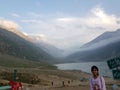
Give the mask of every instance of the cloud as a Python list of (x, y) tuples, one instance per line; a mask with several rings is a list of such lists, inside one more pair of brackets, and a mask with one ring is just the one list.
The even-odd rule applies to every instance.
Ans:
[[(97, 25), (93, 27), (100, 26), (100, 27), (106, 27), (107, 28), (110, 27), (112, 29), (112, 26), (114, 27), (117, 27), (118, 29), (119, 25), (117, 24), (117, 20), (120, 19), (120, 18), (118, 18), (115, 15), (109, 15), (105, 13), (105, 11), (102, 8), (95, 8), (90, 11), (93, 13), (94, 16), (96, 17), (93, 18), (93, 17), (92, 18), (89, 18), (90, 21), (93, 21), (91, 22), (90, 26), (92, 26), (91, 24)], [(113, 25), (111, 26), (111, 25)], [(93, 20), (92, 20), (93, 19)]]
[(33, 19), (35, 20), (21, 20), (22, 22), (27, 23), (31, 23), (35, 24), (36, 23), (40, 23), (40, 21)]
[(46, 36), (42, 34), (31, 34), (28, 36), (30, 36), (36, 41), (40, 42), (44, 42), (49, 43), (49, 42)]
[(22, 17), (20, 15), (16, 13), (14, 13), (10, 14), (14, 17), (18, 18)]
[(51, 16), (51, 18), (48, 16), (42, 17), (42, 19), (38, 17), (40, 15), (34, 15), (34, 18), (32, 19), (25, 19), (20, 21), (25, 23), (24, 24), (28, 25), (29, 26), (28, 29), (31, 30), (31, 33), (36, 33), (43, 34), (52, 42), (57, 46), (63, 48), (68, 48), (72, 47), (76, 45), (79, 47), (87, 42), (91, 41), (93, 39), (106, 31), (113, 31), (119, 28), (120, 28), (120, 23), (117, 22), (120, 22), (120, 17), (118, 17), (113, 14), (111, 15), (106, 13), (104, 9), (100, 7), (97, 7), (93, 8), (84, 16), (83, 17), (66, 15), (64, 17), (63, 13), (62, 16), (58, 15), (54, 16), (56, 15)]
[(66, 22), (70, 23), (74, 21), (76, 19), (74, 18), (58, 18), (57, 20), (60, 22)]
[(1, 19), (0, 22), (0, 27), (8, 29), (18, 29), (19, 27), (20, 26), (16, 23), (12, 21), (8, 20)]
[(21, 32), (26, 36), (28, 36), (28, 34), (24, 32)]

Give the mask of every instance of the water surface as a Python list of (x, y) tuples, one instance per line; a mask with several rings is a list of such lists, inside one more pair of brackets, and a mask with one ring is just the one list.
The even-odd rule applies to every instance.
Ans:
[(57, 69), (64, 70), (79, 70), (89, 73), (91, 73), (91, 66), (96, 65), (99, 69), (100, 75), (105, 76), (113, 77), (112, 76), (112, 72), (108, 67), (107, 62), (86, 62), (84, 63), (69, 63), (61, 64), (57, 64), (55, 65), (59, 68)]

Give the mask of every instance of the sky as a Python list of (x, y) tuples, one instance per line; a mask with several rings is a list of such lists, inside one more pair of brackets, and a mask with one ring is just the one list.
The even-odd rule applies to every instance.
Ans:
[(15, 28), (29, 35), (36, 35), (40, 36), (42, 40), (49, 43), (54, 45), (59, 48), (64, 49), (76, 49), (88, 42), (92, 40), (103, 33), (107, 31), (114, 31), (119, 28), (120, 28), (120, 11), (119, 6), (120, 0), (0, 0), (0, 12), (1, 10), (0, 17), (0, 25), (7, 26), (5, 27)]

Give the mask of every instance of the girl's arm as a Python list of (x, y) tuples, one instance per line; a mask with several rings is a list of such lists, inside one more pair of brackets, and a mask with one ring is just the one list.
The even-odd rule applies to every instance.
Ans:
[(102, 78), (102, 90), (106, 90), (106, 87), (104, 78), (102, 76), (101, 80)]
[(92, 78), (91, 77), (89, 81), (90, 83), (90, 90), (93, 90), (92, 82)]

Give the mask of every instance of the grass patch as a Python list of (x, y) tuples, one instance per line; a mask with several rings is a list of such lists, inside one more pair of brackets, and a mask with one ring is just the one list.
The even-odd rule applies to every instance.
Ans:
[(34, 68), (47, 69), (56, 69), (57, 67), (47, 63), (43, 63), (39, 61), (32, 61), (24, 59), (21, 59), (13, 56), (0, 54), (0, 66), (2, 66), (12, 68), (16, 67), (21, 68)]

